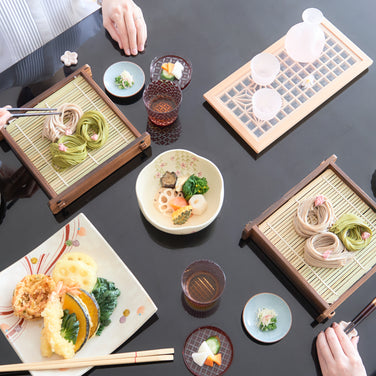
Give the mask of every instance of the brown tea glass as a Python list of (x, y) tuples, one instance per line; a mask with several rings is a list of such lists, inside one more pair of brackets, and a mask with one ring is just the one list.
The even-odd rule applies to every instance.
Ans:
[(144, 91), (143, 96), (144, 102), (150, 121), (160, 126), (165, 126), (171, 124), (177, 119), (180, 105), (182, 100), (182, 93), (180, 87), (172, 82), (167, 80), (158, 80), (150, 83)]
[(226, 278), (224, 273), (220, 266), (214, 262), (209, 260), (197, 260), (188, 266), (184, 271), (181, 277), (181, 284), (187, 304), (194, 310), (204, 311), (212, 309), (221, 296), (224, 290), (226, 282)]

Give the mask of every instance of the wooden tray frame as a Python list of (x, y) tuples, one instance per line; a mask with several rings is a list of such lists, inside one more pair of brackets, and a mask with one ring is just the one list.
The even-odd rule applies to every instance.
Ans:
[(242, 239), (245, 240), (251, 238), (280, 269), (292, 282), (302, 294), (306, 297), (318, 314), (316, 321), (321, 322), (335, 314), (335, 309), (340, 305), (376, 272), (376, 265), (369, 270), (332, 304), (328, 304), (288, 261), (263, 233), (258, 226), (262, 223), (311, 182), (327, 169), (331, 169), (338, 177), (358, 195), (372, 210), (376, 211), (376, 203), (348, 176), (335, 164), (337, 157), (334, 155), (322, 163), (299, 183), (289, 191), (279, 200), (272, 205), (257, 218), (247, 224), (242, 233)]
[[(320, 70), (327, 68), (334, 62), (328, 58), (325, 64), (321, 62), (321, 56), (317, 61), (310, 64), (301, 64), (294, 62), (288, 56), (284, 49), (285, 37), (283, 37), (264, 51), (279, 57), (284, 55), (287, 62), (291, 60), (291, 67), (281, 59), (281, 71), (274, 82), (268, 86), (276, 89), (281, 94), (283, 102), (282, 109), (276, 117), (266, 122), (258, 120), (254, 117), (251, 105), (251, 98), (254, 92), (261, 87), (253, 82), (250, 73), (250, 61), (229, 76), (204, 94), (204, 98), (245, 141), (255, 152), (259, 153), (271, 144), (309, 114), (370, 66), (373, 62), (368, 56), (326, 19), (320, 24), (327, 37), (327, 43), (330, 39), (338, 41), (338, 45), (343, 47), (356, 62), (341, 73), (324, 86), (318, 84), (323, 78), (319, 77), (317, 82), (319, 89), (311, 95), (308, 90), (296, 90), (304, 79), (298, 76), (304, 72), (313, 70), (312, 74), (321, 75)], [(232, 99), (231, 94), (227, 105), (221, 98), (230, 92), (235, 91), (234, 98), (238, 97), (236, 106), (230, 109), (228, 106)], [(282, 69), (290, 70), (295, 66), (300, 66), (301, 72), (296, 71), (295, 76), (287, 76)], [(256, 131), (263, 134), (256, 137)], [(327, 45), (328, 52), (332, 46)], [(294, 96), (294, 88), (297, 92)], [(335, 70), (336, 66), (330, 69)]]
[(52, 212), (56, 214), (64, 208), (129, 161), (142, 152), (151, 145), (150, 135), (146, 132), (142, 134), (137, 130), (115, 104), (109, 98), (93, 79), (91, 69), (89, 65), (85, 65), (51, 87), (23, 106), (26, 107), (34, 107), (75, 78), (80, 74), (110, 108), (123, 122), (135, 137), (135, 140), (126, 146), (119, 152), (109, 158), (72, 185), (59, 194), (57, 194), (47, 181), (33, 164), (25, 153), (5, 128), (0, 131), (4, 138), (13, 150), (19, 159), (30, 172), (43, 190), (49, 198), (49, 206)]

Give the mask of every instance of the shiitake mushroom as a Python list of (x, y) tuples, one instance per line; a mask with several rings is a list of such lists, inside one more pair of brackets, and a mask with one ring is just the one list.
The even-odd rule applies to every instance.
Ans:
[(177, 175), (173, 172), (166, 171), (164, 175), (163, 175), (160, 180), (162, 188), (175, 188), (176, 183), (177, 179)]

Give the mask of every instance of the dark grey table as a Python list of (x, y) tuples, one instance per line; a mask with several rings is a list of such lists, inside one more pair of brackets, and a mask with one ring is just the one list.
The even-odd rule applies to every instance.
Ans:
[[(311, 6), (319, 7), (328, 19), (372, 58), (376, 56), (374, 13), (376, 4), (373, 0), (345, 1), (270, 0), (160, 1), (145, 0), (141, 3), (148, 26), (148, 44), (144, 54), (126, 59), (141, 65), (148, 79), (149, 65), (153, 57), (171, 53), (189, 58), (193, 65), (192, 83), (185, 89), (178, 122), (168, 137), (150, 128), (142, 100), (138, 98), (132, 102), (117, 102), (119, 107), (140, 132), (150, 131), (153, 140), (148, 159), (137, 158), (81, 199), (70, 211), (55, 217), (47, 206), (48, 198), (40, 189), (29, 198), (18, 199), (7, 211), (0, 227), (0, 270), (4, 269), (40, 244), (81, 211), (88, 217), (133, 272), (160, 309), (150, 322), (118, 350), (125, 351), (174, 346), (176, 350), (175, 360), (170, 363), (93, 369), (92, 374), (173, 375), (189, 375), (181, 355), (184, 342), (189, 333), (199, 326), (212, 325), (222, 328), (231, 337), (234, 347), (234, 358), (227, 375), (316, 375), (317, 369), (313, 348), (316, 335), (334, 320), (316, 326), (307, 302), (255, 246), (240, 244), (241, 231), (246, 223), (257, 216), (309, 173), (323, 160), (333, 154), (338, 156), (337, 164), (373, 198), (371, 181), (376, 167), (375, 103), (376, 77), (374, 66), (352, 82), (257, 158), (251, 150), (202, 98), (204, 93), (278, 39), (294, 24), (298, 22), (304, 9)], [(173, 236), (158, 231), (145, 220), (138, 207), (134, 188), (138, 173), (153, 158), (163, 151), (173, 148), (185, 148), (212, 160), (222, 172), (225, 183), (225, 198), (222, 210), (216, 221), (204, 231), (188, 236)], [(65, 75), (58, 57), (69, 46), (79, 52), (79, 65), (91, 64), (94, 79), (103, 87), (102, 76), (109, 65), (124, 58), (100, 26), (101, 15), (97, 12), (29, 58), (33, 60), (41, 57), (46, 66), (38, 65), (40, 72), (33, 80), (51, 79), (46, 83), (32, 84), (20, 66), (12, 68), (0, 76), (0, 105), (22, 103)], [(222, 266), (227, 276), (227, 287), (216, 311), (207, 317), (197, 317), (186, 310), (182, 302), (180, 276), (185, 267), (194, 260), (202, 258), (212, 259)], [(284, 298), (291, 308), (293, 319), (291, 331), (282, 341), (271, 345), (262, 345), (252, 340), (245, 332), (241, 320), (243, 306), (251, 296), (260, 292), (273, 292)], [(375, 276), (358, 289), (336, 312), (335, 320), (351, 320), (375, 295)], [(376, 374), (376, 358), (374, 354), (376, 332), (373, 316), (360, 326), (360, 351), (369, 374)], [(3, 141), (0, 151), (0, 159), (6, 167), (16, 170), (22, 165)], [(18, 362), (18, 358), (5, 338), (0, 336), (1, 363)]]

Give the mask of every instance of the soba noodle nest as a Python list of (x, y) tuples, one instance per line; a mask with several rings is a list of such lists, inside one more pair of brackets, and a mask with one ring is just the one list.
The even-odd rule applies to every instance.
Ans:
[(103, 115), (98, 111), (89, 111), (84, 113), (78, 122), (76, 132), (78, 134), (84, 138), (86, 142), (89, 149), (97, 149), (104, 145), (105, 142), (107, 141), (109, 132), (107, 123)]
[(296, 232), (301, 236), (306, 238), (321, 232), (325, 232), (333, 223), (335, 219), (334, 210), (330, 201), (325, 196), (320, 195), (305, 200), (299, 204), (293, 222)]
[[(50, 150), (52, 157), (52, 162), (56, 170), (63, 170), (67, 168), (78, 164), (84, 161), (87, 155), (86, 141), (82, 137), (78, 135), (73, 135), (69, 136), (64, 136), (60, 137), (57, 143), (50, 143)], [(63, 144), (65, 150), (60, 149)]]
[(342, 215), (330, 229), (330, 231), (336, 234), (341, 240), (346, 248), (350, 251), (358, 251), (366, 247), (370, 243), (372, 236), (372, 231), (368, 225), (360, 218), (353, 214), (347, 213)]
[(44, 125), (42, 136), (48, 139), (52, 142), (57, 141), (61, 136), (66, 135), (72, 135), (76, 131), (76, 127), (79, 120), (83, 114), (82, 109), (78, 105), (71, 103), (64, 103), (57, 108), (57, 112), (61, 112), (61, 115), (55, 115), (47, 116)]
[(315, 235), (307, 239), (304, 248), (304, 258), (307, 264), (317, 267), (334, 268), (339, 268), (351, 262), (354, 255), (346, 250), (338, 237), (334, 233), (324, 232)]

